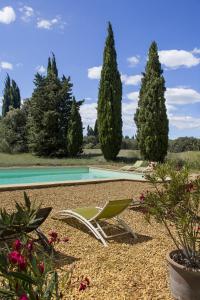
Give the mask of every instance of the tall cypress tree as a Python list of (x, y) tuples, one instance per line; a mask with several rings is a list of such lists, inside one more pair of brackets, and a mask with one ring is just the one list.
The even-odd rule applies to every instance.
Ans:
[(71, 114), (70, 118), (68, 131), (67, 138), (68, 154), (71, 156), (75, 156), (80, 153), (81, 153), (82, 149), (83, 139), (83, 128), (81, 118), (79, 111), (79, 107), (76, 102), (75, 98), (73, 98), (72, 106), (71, 110)]
[(156, 42), (153, 42), (150, 47), (148, 56), (148, 60), (146, 65), (145, 72), (143, 75), (141, 87), (139, 96), (138, 107), (136, 111), (134, 119), (137, 126), (137, 137), (138, 145), (142, 155), (146, 160), (153, 161), (163, 162), (164, 159), (167, 153), (168, 143), (168, 121), (165, 103), (165, 98), (164, 94), (166, 89), (165, 86), (165, 81), (163, 75), (163, 70), (161, 69), (161, 65), (159, 61), (158, 51)]
[(7, 75), (5, 82), (5, 86), (3, 96), (2, 117), (3, 116), (4, 118), (7, 112), (8, 112), (10, 107), (16, 108), (14, 109), (20, 108), (21, 104), (21, 101), (20, 92), (19, 88), (14, 80), (11, 81), (11, 80), (8, 74)]
[(101, 73), (101, 77), (99, 89), (98, 102), (98, 107), (97, 111), (98, 115), (98, 121), (99, 139), (101, 147), (104, 157), (108, 160), (114, 160), (119, 152), (121, 146), (122, 138), (122, 120), (121, 111), (122, 89), (122, 85), (120, 75), (117, 64), (117, 57), (115, 47), (114, 37), (112, 27), (110, 22), (108, 25), (108, 33), (105, 45), (103, 59), (103, 64)]
[(54, 74), (57, 78), (58, 76), (58, 71), (55, 57), (54, 53), (52, 53), (52, 57), (51, 66), (52, 74)]
[(99, 136), (98, 131), (98, 120), (96, 119), (94, 127), (94, 134), (97, 139), (98, 139), (98, 134)]
[(19, 88), (14, 80), (12, 80), (11, 91), (11, 106), (16, 109), (19, 108), (20, 108), (21, 104), (21, 99), (20, 92)]
[(49, 76), (51, 72), (52, 68), (51, 62), (51, 58), (49, 57), (48, 57), (48, 61), (47, 72), (47, 76)]
[(6, 114), (9, 110), (9, 108), (11, 104), (11, 96), (10, 98), (11, 94), (10, 95), (11, 87), (11, 81), (9, 75), (7, 74), (5, 82), (5, 85), (3, 95), (3, 100), (2, 111), (2, 115), (4, 118)]

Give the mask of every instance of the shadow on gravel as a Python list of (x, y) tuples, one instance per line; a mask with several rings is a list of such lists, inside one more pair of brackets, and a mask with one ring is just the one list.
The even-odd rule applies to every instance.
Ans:
[(81, 259), (71, 256), (67, 255), (59, 251), (56, 251), (56, 253), (53, 258), (54, 261), (57, 267), (63, 267), (64, 265), (68, 265), (72, 264), (77, 261)]
[[(107, 241), (111, 243), (113, 241), (119, 243), (132, 245), (149, 241), (150, 240), (152, 240), (152, 237), (144, 235), (138, 234), (136, 233), (138, 238), (136, 239), (129, 234), (124, 235), (112, 238)], [(62, 222), (87, 234), (95, 238), (94, 236), (88, 228), (79, 222), (78, 221), (78, 220), (71, 218), (69, 218), (65, 220), (60, 221)], [(109, 235), (112, 235), (120, 233), (122, 229), (120, 227), (116, 226), (112, 226), (112, 228), (110, 228), (105, 232)], [(112, 224), (112, 225), (114, 224), (106, 222), (102, 222), (100, 223), (104, 226), (108, 224)]]

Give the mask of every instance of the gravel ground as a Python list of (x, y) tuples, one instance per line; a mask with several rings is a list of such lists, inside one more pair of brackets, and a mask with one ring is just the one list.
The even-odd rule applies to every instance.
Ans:
[[(137, 241), (128, 235), (109, 241), (109, 247), (105, 247), (99, 242), (81, 225), (73, 221), (73, 226), (69, 226), (69, 223), (54, 220), (49, 217), (42, 226), (42, 230), (47, 234), (52, 229), (56, 230), (60, 235), (69, 237), (69, 243), (61, 243), (57, 245), (56, 249), (62, 253), (63, 260), (61, 261), (62, 269), (61, 273), (64, 275), (69, 268), (73, 268), (72, 281), (80, 280), (81, 276), (87, 276), (90, 280), (90, 287), (80, 293), (76, 284), (68, 291), (64, 286), (65, 278), (61, 275), (64, 295), (63, 299), (102, 300), (171, 300), (167, 279), (167, 267), (165, 259), (166, 254), (173, 246), (164, 229), (161, 225), (154, 223), (150, 225), (145, 221), (143, 214), (135, 209), (127, 209), (123, 214), (123, 218), (139, 236)], [(126, 182), (117, 182), (52, 188), (29, 190), (27, 192), (31, 199), (38, 203), (42, 202), (42, 206), (52, 206), (54, 211), (64, 208), (73, 208), (79, 206), (95, 205), (102, 206), (108, 199), (120, 199), (133, 197), (137, 200), (140, 193), (148, 189), (148, 183)], [(14, 201), (20, 201), (23, 197), (23, 191), (0, 192), (0, 206), (12, 209), (14, 205)]]

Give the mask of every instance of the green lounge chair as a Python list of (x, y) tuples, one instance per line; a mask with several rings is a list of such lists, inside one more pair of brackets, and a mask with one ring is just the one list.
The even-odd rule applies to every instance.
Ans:
[[(103, 208), (97, 207), (86, 207), (78, 208), (70, 210), (62, 210), (57, 212), (53, 217), (55, 219), (60, 219), (60, 220), (68, 218), (75, 218), (84, 224), (95, 236), (98, 239), (102, 242), (104, 246), (108, 246), (107, 245), (106, 239), (111, 238), (129, 233), (135, 238), (137, 238), (136, 234), (130, 228), (123, 220), (119, 218), (119, 214), (121, 213), (132, 203), (132, 199), (128, 199), (124, 200), (116, 200), (107, 202)], [(125, 229), (123, 232), (113, 235), (107, 235), (103, 229), (103, 226), (100, 225), (100, 221), (108, 219), (112, 219), (116, 220), (119, 225)], [(110, 224), (105, 227), (113, 226)]]
[(142, 166), (144, 162), (143, 160), (137, 160), (132, 166), (128, 165), (121, 168), (120, 169), (120, 170), (125, 171), (133, 171)]

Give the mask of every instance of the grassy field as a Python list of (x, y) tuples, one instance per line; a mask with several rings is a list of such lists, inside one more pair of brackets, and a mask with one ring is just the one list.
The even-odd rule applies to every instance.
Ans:
[[(80, 157), (76, 158), (48, 158), (38, 157), (33, 155), (29, 153), (21, 154), (10, 154), (0, 153), (0, 167), (23, 166), (40, 165), (61, 166), (65, 166), (69, 165), (73, 166), (80, 165), (100, 165), (121, 166), (125, 164), (130, 164), (134, 163), (138, 159), (140, 159), (140, 155), (139, 151), (135, 150), (136, 151), (130, 150), (121, 150), (115, 162), (108, 162), (104, 159), (100, 150), (98, 149), (86, 149)], [(174, 153), (169, 153), (166, 160), (173, 162), (174, 165), (188, 163), (191, 169), (196, 170), (200, 170), (200, 151), (188, 151), (190, 152)]]

